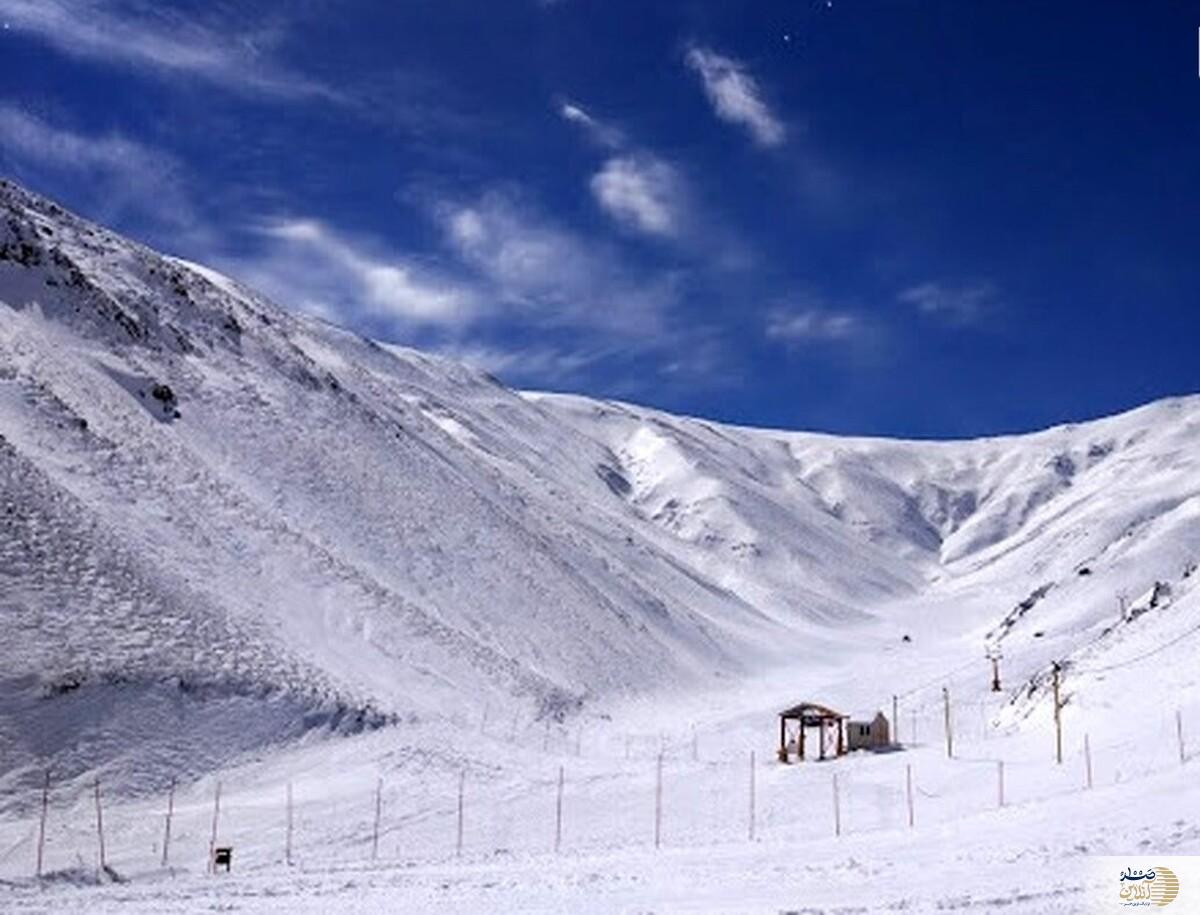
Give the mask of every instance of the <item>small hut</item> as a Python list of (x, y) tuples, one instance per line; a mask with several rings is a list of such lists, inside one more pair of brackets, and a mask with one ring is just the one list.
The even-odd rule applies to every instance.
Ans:
[(849, 717), (821, 704), (805, 702), (780, 712), (780, 744), (778, 752), (779, 762), (789, 763), (789, 749), (794, 746), (798, 760), (806, 759), (806, 731), (810, 728), (817, 728), (818, 759), (825, 759), (830, 736), (835, 735), (834, 756), (841, 756), (846, 752), (845, 731), (844, 726)]
[(890, 726), (887, 718), (880, 711), (869, 721), (851, 720), (849, 716), (821, 704), (804, 702), (780, 712), (780, 738), (778, 758), (781, 763), (789, 763), (793, 750), (797, 759), (802, 761), (808, 757), (806, 732), (812, 728), (816, 728), (817, 758), (824, 761), (830, 752), (835, 758), (854, 750), (884, 750), (891, 746)]
[(850, 720), (847, 727), (848, 747), (851, 751), (859, 749), (880, 750), (891, 746), (889, 722), (882, 712), (877, 712), (873, 719), (868, 722)]

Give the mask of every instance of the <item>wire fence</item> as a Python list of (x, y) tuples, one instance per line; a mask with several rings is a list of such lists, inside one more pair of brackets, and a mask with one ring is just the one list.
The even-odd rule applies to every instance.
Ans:
[[(213, 847), (233, 847), (233, 870), (294, 866), (304, 870), (436, 862), (449, 863), (545, 854), (587, 855), (615, 850), (716, 846), (750, 841), (786, 843), (888, 830), (924, 830), (956, 823), (964, 816), (1048, 801), (1075, 793), (1129, 783), (1190, 764), (1186, 738), (1194, 710), (1139, 717), (1127, 733), (1106, 726), (1103, 740), (1092, 740), (1085, 717), (1072, 718), (1062, 764), (1058, 764), (1044, 732), (1013, 741), (997, 739), (988, 702), (952, 705), (951, 726), (961, 729), (953, 758), (944, 754), (944, 720), (934, 706), (914, 706), (916, 729), (895, 752), (851, 754), (834, 762), (781, 765), (769, 754), (718, 748), (717, 735), (644, 735), (593, 741), (591, 754), (573, 738), (551, 741), (526, 772), (480, 767), (413, 777), (365, 780), (358, 791), (310, 775), (274, 787), (224, 774), (217, 808), (217, 778), (204, 779), (166, 797), (108, 805), (90, 782), (50, 783), (43, 822), (37, 798), (29, 807), (37, 813), (0, 824), (0, 879), (35, 880), (39, 860), (42, 879), (91, 880), (202, 872), (211, 868)], [(101, 871), (101, 837), (110, 871)]]

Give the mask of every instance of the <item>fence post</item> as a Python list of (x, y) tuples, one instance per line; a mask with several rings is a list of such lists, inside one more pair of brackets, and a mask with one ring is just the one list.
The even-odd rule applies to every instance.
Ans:
[(221, 791), (221, 783), (218, 779), (215, 786), (214, 803), (207, 867), (207, 871), (211, 873), (216, 873), (213, 860), (215, 852), (215, 845), (217, 838)]
[(998, 780), (997, 784), (998, 790), (998, 807), (1002, 809), (1005, 805), (1004, 774), (1004, 764), (1003, 760), (997, 760), (997, 772)]
[(695, 727), (693, 724), (691, 738), (692, 736), (692, 758), (693, 762), (698, 762), (698, 735)]
[(948, 687), (943, 687), (944, 721), (945, 736), (947, 753), (948, 758), (953, 758), (953, 744), (951, 710), (950, 697)]
[(564, 770), (564, 766), (560, 765), (558, 773), (556, 800), (556, 812), (555, 841), (554, 848), (556, 853), (560, 853), (562, 841), (563, 811), (563, 796), (565, 775)]
[(1084, 739), (1085, 773), (1086, 773), (1086, 788), (1090, 790), (1093, 788), (1093, 775), (1092, 760), (1090, 746), (1090, 736), (1085, 732)]
[(754, 750), (750, 750), (750, 757), (749, 790), (749, 841), (755, 842), (756, 824), (756, 755)]
[(460, 775), (458, 788), (457, 811), (456, 842), (456, 857), (461, 857), (463, 847), (464, 821), (464, 801), (465, 779), (465, 769)]
[(289, 867), (292, 863), (293, 833), (293, 790), (292, 781), (287, 782), (286, 797), (286, 827), (285, 850), (285, 862)]
[(1176, 727), (1180, 761), (1181, 765), (1186, 763), (1186, 754), (1183, 727), (1182, 714), (1180, 709), (1177, 709), (1175, 714), (1176, 722)]
[(103, 825), (101, 799), (100, 798), (100, 783), (98, 777), (94, 782), (94, 795), (96, 814), (99, 857), (99, 872), (104, 873), (107, 869)]
[(372, 838), (372, 861), (376, 860), (378, 855), (378, 846), (382, 801), (382, 778), (378, 777), (376, 786), (374, 816)]
[(1056, 759), (1056, 763), (1061, 765), (1063, 760), (1062, 747), (1062, 730), (1060, 688), (1060, 663), (1055, 660), (1052, 670), (1052, 680), (1054, 711)]
[(836, 771), (832, 777), (832, 790), (835, 836), (841, 836), (841, 831), (840, 804), (838, 777)]
[(660, 848), (661, 844), (662, 809), (663, 765), (663, 753), (661, 750), (657, 757), (656, 770), (655, 815), (655, 849)]
[(165, 821), (162, 859), (161, 866), (167, 868), (169, 861), (169, 850), (174, 803), (174, 797), (176, 786), (176, 780), (173, 776), (169, 787), (168, 800), (168, 806)]
[(908, 821), (908, 825), (910, 829), (914, 827), (915, 822), (912, 771), (912, 764), (906, 764), (906, 794)]
[(39, 880), (42, 876), (44, 856), (45, 833), (48, 808), (48, 801), (50, 782), (50, 771), (46, 769), (42, 795), (41, 812), (37, 846), (36, 865), (36, 875)]
[(899, 737), (898, 704), (898, 696), (892, 695), (892, 717), (891, 728), (892, 726), (891, 742), (894, 746), (900, 744)]

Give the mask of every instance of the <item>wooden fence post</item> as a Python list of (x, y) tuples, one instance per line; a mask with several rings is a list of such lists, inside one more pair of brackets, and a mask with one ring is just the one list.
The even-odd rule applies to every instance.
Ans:
[(1180, 761), (1181, 765), (1186, 763), (1186, 753), (1183, 728), (1183, 723), (1181, 710), (1177, 709), (1175, 714), (1177, 737)]
[(50, 782), (50, 771), (46, 769), (42, 795), (41, 812), (37, 846), (36, 863), (36, 875), (39, 880), (43, 871), (45, 836), (48, 807), (48, 802)]
[(900, 744), (899, 737), (898, 706), (898, 697), (893, 694), (892, 701), (891, 742), (894, 746)]
[(835, 836), (841, 836), (841, 831), (840, 804), (838, 777), (836, 771), (832, 777), (832, 792)]
[(292, 781), (287, 782), (286, 797), (286, 826), (285, 849), (285, 862), (289, 867), (292, 863), (293, 835), (293, 790)]
[(655, 849), (661, 848), (662, 806), (663, 772), (663, 753), (661, 750), (657, 757), (656, 770), (655, 815)]
[(1061, 707), (1060, 694), (1060, 665), (1057, 661), (1053, 663), (1052, 674), (1052, 680), (1054, 711), (1054, 717), (1056, 741), (1056, 763), (1061, 765), (1063, 760)]
[(378, 846), (382, 804), (382, 778), (378, 777), (376, 786), (374, 816), (372, 838), (372, 861), (376, 860), (378, 856)]
[(100, 797), (100, 783), (98, 777), (94, 782), (94, 797), (96, 814), (97, 834), (98, 837), (99, 865), (98, 871), (102, 874), (107, 871), (106, 855), (103, 824), (101, 798)]
[(221, 787), (221, 783), (218, 779), (215, 787), (213, 816), (212, 820), (208, 858), (207, 871), (211, 873), (216, 873), (213, 861), (218, 833), (218, 824), (220, 807)]
[(176, 780), (173, 776), (169, 787), (167, 812), (166, 814), (164, 831), (163, 850), (161, 865), (164, 868), (168, 867), (169, 861), (169, 848), (171, 837), (171, 832), (176, 784)]
[(556, 808), (555, 839), (554, 848), (556, 853), (561, 852), (563, 819), (563, 798), (565, 774), (563, 765), (559, 766), (556, 797)]
[(460, 775), (458, 789), (457, 812), (456, 841), (456, 857), (461, 857), (463, 847), (464, 835), (464, 802), (465, 780), (465, 769)]
[(952, 725), (950, 696), (948, 688), (943, 686), (944, 724), (947, 754), (948, 758), (953, 758), (953, 744)]
[(1093, 776), (1092, 759), (1090, 747), (1090, 736), (1085, 732), (1084, 739), (1084, 745), (1086, 788), (1090, 791), (1093, 787)]
[(754, 842), (756, 830), (756, 755), (754, 750), (750, 750), (749, 794), (749, 841)]

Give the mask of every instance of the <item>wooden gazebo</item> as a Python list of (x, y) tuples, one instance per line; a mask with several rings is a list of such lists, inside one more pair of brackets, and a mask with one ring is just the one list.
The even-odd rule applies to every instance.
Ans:
[(826, 728), (833, 728), (836, 732), (836, 757), (846, 754), (846, 746), (844, 726), (848, 716), (821, 704), (805, 702), (779, 712), (780, 722), (780, 743), (778, 753), (779, 762), (788, 763), (788, 743), (790, 734), (795, 734), (795, 743), (799, 760), (805, 760), (806, 730), (810, 727), (818, 728), (818, 737), (819, 759), (826, 759)]

